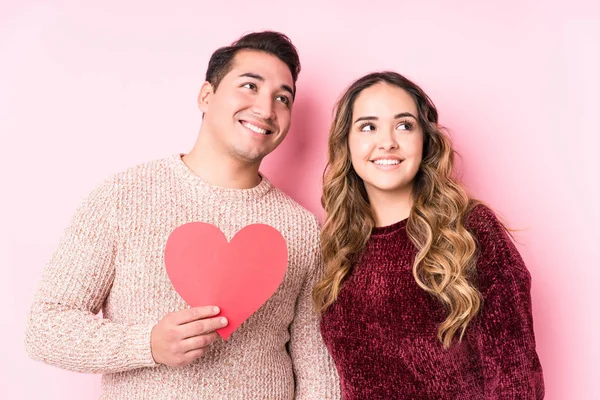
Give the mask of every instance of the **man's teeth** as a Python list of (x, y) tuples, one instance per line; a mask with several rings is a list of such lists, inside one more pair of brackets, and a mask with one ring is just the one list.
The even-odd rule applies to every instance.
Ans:
[(267, 134), (268, 131), (260, 128), (247, 122), (243, 122), (242, 124), (249, 129), (256, 133), (264, 135)]
[(400, 160), (390, 159), (378, 159), (380, 160), (375, 160), (374, 163), (378, 165), (396, 165), (400, 163)]

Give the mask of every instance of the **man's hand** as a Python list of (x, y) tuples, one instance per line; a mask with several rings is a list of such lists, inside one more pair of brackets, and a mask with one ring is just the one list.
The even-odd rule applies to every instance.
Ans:
[(220, 312), (219, 308), (214, 306), (208, 306), (187, 309), (167, 314), (151, 331), (151, 347), (152, 355), (156, 363), (163, 364), (174, 367), (187, 365), (204, 354), (208, 346), (217, 339), (219, 335), (214, 331), (227, 325), (228, 321), (223, 317), (212, 318)]

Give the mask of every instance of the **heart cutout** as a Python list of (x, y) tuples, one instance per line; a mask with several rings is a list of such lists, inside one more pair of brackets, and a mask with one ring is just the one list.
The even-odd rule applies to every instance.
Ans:
[(212, 305), (220, 306), (221, 314), (228, 318), (228, 325), (216, 331), (226, 341), (234, 331), (266, 302), (275, 292), (281, 283), (287, 268), (288, 254), (286, 242), (281, 233), (271, 226), (263, 224), (251, 224), (237, 232), (229, 243), (220, 228), (207, 223), (194, 222), (181, 225), (173, 231), (167, 240), (164, 257), (167, 273), (176, 291), (192, 307)]

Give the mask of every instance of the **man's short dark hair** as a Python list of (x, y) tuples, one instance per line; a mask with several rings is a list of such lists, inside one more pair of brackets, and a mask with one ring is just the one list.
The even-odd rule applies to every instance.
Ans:
[(251, 50), (264, 52), (275, 56), (287, 65), (291, 73), (294, 84), (294, 95), (296, 91), (296, 81), (301, 69), (300, 61), (297, 50), (288, 37), (282, 33), (271, 31), (249, 33), (243, 36), (229, 46), (220, 48), (213, 53), (209, 62), (206, 74), (206, 81), (210, 82), (215, 91), (223, 78), (232, 68), (233, 60), (238, 51), (245, 50)]

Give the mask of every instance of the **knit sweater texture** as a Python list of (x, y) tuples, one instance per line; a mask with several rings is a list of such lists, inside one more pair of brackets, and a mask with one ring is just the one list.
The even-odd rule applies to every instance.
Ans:
[(344, 284), (337, 300), (323, 315), (321, 328), (324, 340), (334, 359), (340, 377), (343, 400), (412, 399), (450, 399), (455, 400), (508, 399), (523, 400), (544, 398), (544, 386), (541, 366), (535, 348), (530, 295), (531, 277), (512, 241), (492, 211), (483, 205), (476, 205), (468, 218), (467, 226), (478, 242), (476, 285), (483, 297), (482, 309), (468, 327), (462, 342), (456, 341), (447, 351), (437, 338), (437, 327), (446, 317), (442, 304), (418, 286), (412, 274), (412, 267), (416, 249), (407, 236), (406, 219), (390, 226), (375, 228), (361, 258)]
[[(316, 218), (276, 188), (264, 177), (256, 187), (249, 189), (227, 189), (209, 184), (191, 172), (178, 154), (174, 156), (135, 167), (112, 177), (94, 190), (77, 212), (45, 270), (30, 313), (25, 340), (27, 350), (33, 358), (70, 370), (89, 373), (102, 373), (101, 399), (339, 399), (340, 391), (335, 367), (321, 339), (318, 320), (311, 299), (312, 286), (321, 278), (322, 266), (319, 244), (319, 226)], [(225, 341), (219, 338), (202, 357), (187, 366), (175, 368), (156, 364), (151, 353), (150, 336), (153, 326), (168, 313), (189, 307), (174, 289), (168, 277), (164, 263), (165, 244), (172, 231), (183, 224), (197, 221), (209, 223), (220, 228), (229, 241), (241, 228), (254, 223), (268, 224), (281, 232), (288, 245), (288, 265), (283, 281), (272, 297)]]

